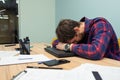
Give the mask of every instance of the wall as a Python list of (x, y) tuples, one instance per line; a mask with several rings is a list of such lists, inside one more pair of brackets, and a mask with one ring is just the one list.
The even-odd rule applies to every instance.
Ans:
[(56, 0), (56, 4), (55, 2), (56, 8), (56, 26), (60, 20), (66, 18), (74, 19), (75, 20), (79, 21), (81, 17), (82, 18), (84, 16), (88, 17), (89, 18), (94, 18), (99, 16), (100, 17), (104, 17), (110, 21), (113, 26), (114, 29), (117, 34), (117, 35), (120, 39), (120, 30), (119, 32), (120, 28), (120, 8), (119, 10), (120, 4), (119, 6), (120, 2), (119, 0)]
[(25, 38), (23, 37), (29, 36), (32, 43), (33, 42), (48, 42), (48, 43), (52, 41), (50, 40), (54, 37), (55, 33), (54, 34), (55, 28), (55, 0), (19, 0), (19, 34), (20, 38)]

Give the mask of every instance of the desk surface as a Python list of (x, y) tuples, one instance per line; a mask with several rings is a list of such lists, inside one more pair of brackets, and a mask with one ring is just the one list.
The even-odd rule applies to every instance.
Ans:
[[(68, 58), (64, 58), (71, 61), (70, 63), (64, 64), (57, 66), (53, 66), (56, 67), (66, 69), (66, 70), (75, 68), (75, 67), (79, 66), (84, 63), (90, 63), (102, 65), (109, 66), (113, 66), (120, 67), (120, 61), (115, 60), (107, 58), (105, 58), (101, 60), (95, 60), (97, 61), (93, 60), (90, 60), (78, 57), (66, 57)], [(24, 70), (26, 67), (27, 66), (37, 66), (42, 67), (40, 66), (45, 67), (43, 66), (47, 67), (46, 66), (42, 64), (32, 63), (26, 63), (24, 64), (9, 65), (5, 66), (0, 66), (0, 80), (11, 80), (13, 76)], [(60, 59), (58, 58), (57, 58), (54, 56), (46, 52), (44, 49), (48, 44), (44, 43), (34, 43), (30, 45), (34, 46), (31, 48), (31, 53), (32, 55), (37, 54), (43, 54), (52, 59)], [(14, 49), (19, 47), (18, 45), (9, 47), (5, 47), (4, 45), (0, 45), (0, 50), (4, 51), (3, 50), (7, 51), (12, 50), (16, 50)]]

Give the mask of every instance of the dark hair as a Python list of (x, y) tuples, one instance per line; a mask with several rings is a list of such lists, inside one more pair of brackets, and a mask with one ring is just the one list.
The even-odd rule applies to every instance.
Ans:
[(63, 19), (65, 20), (61, 20), (56, 29), (56, 33), (57, 37), (60, 42), (67, 43), (68, 40), (72, 39), (75, 35), (76, 34), (74, 30), (74, 27), (79, 27), (79, 22), (69, 19)]

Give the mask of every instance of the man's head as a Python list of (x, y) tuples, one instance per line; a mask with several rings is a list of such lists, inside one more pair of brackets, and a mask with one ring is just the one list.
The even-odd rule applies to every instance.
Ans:
[(70, 19), (65, 19), (61, 21), (60, 20), (60, 24), (59, 22), (57, 29), (56, 27), (56, 34), (59, 41), (65, 43), (76, 43), (78, 42), (82, 39), (83, 35), (83, 31), (84, 33), (83, 28), (83, 26), (81, 26), (81, 23)]

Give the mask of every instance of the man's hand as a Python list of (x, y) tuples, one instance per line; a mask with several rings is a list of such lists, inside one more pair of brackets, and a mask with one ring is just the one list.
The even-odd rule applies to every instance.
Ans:
[(56, 48), (60, 50), (64, 50), (64, 48), (66, 44), (67, 43), (63, 43), (59, 42), (56, 46)]

